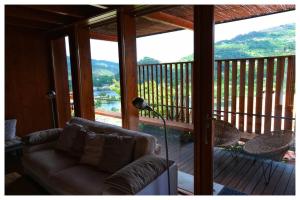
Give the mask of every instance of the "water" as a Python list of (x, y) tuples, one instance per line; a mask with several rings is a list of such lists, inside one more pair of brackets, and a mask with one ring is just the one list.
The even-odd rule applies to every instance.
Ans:
[(113, 97), (118, 97), (119, 99), (119, 95), (114, 91), (107, 89), (100, 89), (98, 90), (94, 90), (94, 97), (99, 97), (105, 95)]
[(110, 88), (105, 87), (103, 88), (94, 88), (94, 97), (95, 99), (99, 98), (101, 102), (101, 106), (100, 107), (96, 107), (96, 109), (99, 109), (107, 111), (120, 112), (121, 108), (121, 104), (120, 100), (109, 100), (108, 97), (115, 97), (116, 99), (120, 99), (119, 93), (118, 95), (115, 91), (108, 89)]

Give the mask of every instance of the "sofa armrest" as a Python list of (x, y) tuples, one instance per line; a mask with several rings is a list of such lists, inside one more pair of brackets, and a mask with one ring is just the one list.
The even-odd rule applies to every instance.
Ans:
[(35, 132), (25, 136), (25, 137), (22, 138), (23, 143), (26, 145), (37, 145), (50, 142), (57, 140), (59, 136), (63, 129), (61, 128), (53, 128), (55, 129), (51, 129), (40, 131)]
[(135, 194), (144, 188), (154, 180), (160, 175), (167, 169), (166, 164), (166, 160), (152, 155), (147, 155), (138, 159), (124, 167), (105, 179), (105, 188), (103, 194), (118, 195), (122, 194), (125, 195), (131, 195)]

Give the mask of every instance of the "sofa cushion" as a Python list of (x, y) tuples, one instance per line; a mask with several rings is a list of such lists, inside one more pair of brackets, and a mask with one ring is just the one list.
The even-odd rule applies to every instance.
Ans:
[(72, 156), (79, 157), (82, 155), (84, 147), (85, 138), (86, 132), (83, 126), (76, 124), (66, 124), (66, 125), (59, 137), (55, 148), (58, 150), (66, 152)]
[(141, 132), (124, 129), (123, 128), (108, 124), (99, 122), (96, 122), (76, 117), (75, 117), (70, 120), (70, 123), (74, 123), (79, 124), (83, 126), (89, 130), (98, 133), (108, 134), (113, 133), (118, 133), (119, 135), (130, 136), (135, 138), (136, 143), (134, 151), (134, 159), (136, 159), (144, 155), (154, 153), (154, 152), (157, 142), (156, 138), (154, 136), (144, 133)]
[(51, 175), (50, 180), (52, 186), (57, 187), (57, 190), (61, 191), (65, 194), (80, 195), (94, 195), (101, 194), (104, 189), (104, 182), (105, 178), (111, 174), (99, 171), (93, 167), (86, 165), (78, 165), (60, 171), (56, 173)]
[(104, 141), (101, 159), (99, 164), (98, 166), (99, 170), (112, 173), (118, 170), (133, 161), (133, 152), (135, 144), (135, 141), (133, 137), (127, 136), (121, 136), (110, 134), (112, 135), (106, 135), (102, 134), (101, 137), (105, 137)]
[(81, 157), (80, 162), (80, 163), (94, 166), (98, 166), (99, 165), (102, 154), (104, 142), (105, 137), (104, 139), (101, 134), (97, 134), (92, 132), (88, 132), (85, 137), (85, 144), (84, 151)]
[(17, 120), (15, 119), (11, 119), (9, 120), (5, 120), (5, 140), (10, 140), (15, 138), (16, 136), (16, 126)]
[(34, 132), (30, 134), (23, 137), (22, 138), (23, 143), (27, 145), (37, 145), (53, 141), (56, 141), (59, 137), (63, 130), (62, 128), (54, 128), (50, 129)]
[(167, 169), (167, 164), (166, 160), (152, 155), (146, 155), (136, 160), (113, 174), (105, 180), (105, 184), (112, 188), (120, 191), (124, 194), (135, 194), (145, 187), (151, 182), (155, 179)]
[(23, 158), (23, 164), (31, 168), (31, 171), (35, 171), (37, 175), (43, 176), (47, 176), (51, 174), (71, 166), (75, 165), (79, 161), (77, 159), (73, 158), (62, 152), (55, 151), (54, 149), (48, 149), (50, 150), (45, 150), (33, 152), (32, 153), (24, 154)]

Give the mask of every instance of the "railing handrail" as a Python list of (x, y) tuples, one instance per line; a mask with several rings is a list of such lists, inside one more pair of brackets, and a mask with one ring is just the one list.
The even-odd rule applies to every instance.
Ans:
[(219, 59), (215, 59), (215, 61), (225, 61), (240, 60), (246, 60), (261, 59), (275, 58), (279, 58), (292, 57), (296, 55), (294, 54), (290, 55), (286, 55), (276, 56), (269, 56), (259, 57), (255, 57), (239, 58), (233, 58)]
[(193, 61), (185, 61), (181, 62), (170, 62), (164, 63), (150, 64), (138, 64), (137, 66), (141, 67), (142, 66), (148, 67), (149, 66), (161, 65), (165, 65), (178, 64), (187, 64), (195, 62)]
[[(295, 57), (295, 54), (292, 54), (288, 55), (272, 56), (255, 57), (238, 58), (229, 58), (221, 59), (217, 59), (213, 60), (216, 62), (221, 61), (226, 61), (241, 60), (245, 60), (260, 59), (277, 58), (294, 57)], [(192, 63), (195, 61), (182, 61), (178, 62), (168, 62), (164, 63), (150, 64), (137, 64), (137, 66), (146, 66), (144, 67), (159, 65), (163, 65), (180, 64), (185, 64)]]
[(219, 112), (226, 113), (235, 114), (242, 115), (253, 116), (262, 117), (273, 118), (282, 119), (291, 120), (295, 120), (295, 118), (288, 117), (278, 116), (270, 115), (258, 114), (252, 113), (238, 112), (226, 111), (214, 109), (213, 112)]

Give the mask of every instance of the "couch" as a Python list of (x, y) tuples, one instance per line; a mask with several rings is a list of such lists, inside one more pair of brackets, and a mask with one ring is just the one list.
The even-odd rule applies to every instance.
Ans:
[[(108, 172), (102, 171), (95, 167), (80, 163), (78, 157), (74, 157), (65, 152), (60, 151), (55, 148), (64, 129), (58, 128), (41, 131), (30, 134), (23, 138), (24, 144), (22, 162), (25, 174), (28, 175), (45, 188), (51, 194), (80, 195), (159, 195), (168, 195), (167, 176), (167, 172), (166, 168), (162, 168), (163, 160), (154, 155), (158, 147), (156, 138), (148, 134), (125, 129), (115, 126), (74, 117), (67, 124), (77, 124), (97, 134), (108, 134), (112, 133), (125, 136), (129, 136), (134, 138), (135, 143), (131, 162), (124, 167), (115, 172)], [(171, 194), (174, 195), (177, 193), (177, 165), (173, 162), (169, 165), (170, 173)], [(127, 186), (133, 186), (133, 189), (125, 190), (130, 192), (125, 192), (119, 189), (116, 183), (111, 184), (109, 183), (118, 180)], [(147, 173), (142, 171), (146, 169), (148, 172), (147, 178), (143, 178), (144, 174), (137, 173)], [(126, 180), (131, 177), (129, 174), (133, 172), (135, 179), (131, 180)], [(126, 179), (120, 178), (120, 174), (127, 174)], [(141, 167), (150, 163), (151, 166)], [(139, 180), (139, 184), (134, 182)], [(131, 172), (126, 172), (131, 169)], [(155, 165), (162, 164), (159, 166)], [(163, 169), (159, 171), (156, 170)]]

